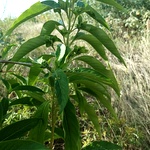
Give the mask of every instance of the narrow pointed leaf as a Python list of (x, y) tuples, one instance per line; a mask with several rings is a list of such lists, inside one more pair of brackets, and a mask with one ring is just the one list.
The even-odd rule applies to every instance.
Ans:
[(107, 85), (113, 88), (115, 92), (119, 95), (120, 93), (119, 88), (115, 86), (117, 85), (113, 83), (111, 79), (111, 78), (108, 77), (103, 75), (96, 71), (92, 69), (86, 68), (81, 68), (85, 70), (80, 71), (80, 69), (76, 70), (76, 72), (68, 73), (69, 81), (71, 82), (75, 82), (76, 80), (81, 81), (79, 80), (83, 80), (85, 79), (96, 83), (102, 85)]
[(46, 100), (43, 98), (43, 94), (35, 92), (27, 91), (26, 94), (32, 98), (38, 100), (40, 102), (44, 102)]
[(102, 16), (93, 8), (89, 5), (87, 6), (86, 7), (86, 13), (98, 22), (103, 26), (107, 28), (108, 30), (109, 28), (106, 22)]
[(104, 95), (103, 90), (102, 92), (100, 87), (99, 89), (99, 84), (94, 81), (94, 82), (91, 80), (84, 78), (85, 79), (81, 78), (81, 76), (76, 76), (78, 77), (74, 78), (72, 82), (75, 83), (79, 84), (83, 84), (86, 88), (91, 90), (92, 92), (89, 93), (91, 94), (97, 98), (103, 106), (107, 108), (112, 115), (113, 116), (114, 116), (117, 121), (117, 117), (115, 112), (111, 105), (111, 101)]
[(82, 33), (81, 34), (80, 32), (76, 35), (75, 40), (83, 40), (87, 42), (89, 44), (95, 49), (93, 50), (96, 50), (99, 55), (105, 60), (109, 60), (108, 59), (106, 55), (105, 50), (101, 42), (95, 37), (93, 35)]
[(28, 119), (16, 122), (16, 123), (11, 124), (0, 130), (0, 141), (3, 141), (17, 138), (22, 137), (24, 135), (30, 130), (38, 124), (38, 122), (42, 119), (35, 118), (33, 119)]
[(51, 9), (50, 7), (43, 4), (39, 2), (36, 3), (31, 6), (31, 7), (21, 14), (18, 18), (13, 24), (11, 28), (7, 31), (6, 35), (12, 34), (10, 33), (18, 26), (22, 23), (40, 14)]
[(30, 131), (29, 136), (30, 139), (38, 142), (42, 143), (44, 142), (45, 132), (47, 128), (48, 122), (49, 105), (49, 103), (50, 102), (46, 101), (41, 105), (40, 105), (34, 116), (36, 118), (42, 118), (42, 120), (38, 122), (38, 124)]
[(92, 122), (100, 138), (101, 138), (101, 132), (100, 125), (98, 119), (98, 117), (96, 113), (94, 108), (89, 104), (88, 104), (86, 100), (78, 90), (77, 94), (79, 101), (82, 100), (80, 101), (84, 101), (84, 107), (83, 108), (86, 113), (87, 113), (88, 117)]
[(80, 134), (80, 130), (78, 121), (76, 115), (75, 109), (73, 105), (69, 100), (64, 110), (63, 119), (64, 134), (65, 146), (65, 150), (81, 150), (81, 145)]
[(38, 100), (34, 99), (30, 97), (25, 97), (11, 101), (10, 106), (15, 105), (21, 104), (25, 105), (25, 104), (29, 106), (37, 106), (41, 105), (42, 102)]
[(119, 4), (114, 0), (95, 0), (101, 2), (102, 2), (106, 4), (110, 5), (118, 9), (118, 10), (125, 11), (125, 9)]
[(59, 25), (60, 25), (58, 22), (51, 20), (49, 21), (48, 21), (45, 23), (44, 24), (41, 31), (40, 35), (50, 35), (55, 28)]
[(118, 96), (120, 96), (120, 90), (116, 79), (113, 72), (112, 73), (111, 67), (109, 70), (99, 61), (95, 58), (91, 56), (79, 56), (81, 57), (77, 57), (76, 60), (80, 60), (87, 63), (89, 65), (102, 75), (111, 80), (113, 89), (114, 89)]
[(12, 73), (12, 75), (13, 75), (22, 82), (22, 83), (27, 84), (27, 79), (26, 81), (25, 77)]
[(114, 43), (110, 38), (104, 31), (104, 30), (101, 29), (89, 24), (82, 24), (81, 28), (80, 29), (84, 30), (90, 33), (98, 39), (110, 52), (118, 58), (120, 62), (122, 62), (125, 66), (125, 63), (119, 52), (116, 47)]
[(7, 112), (9, 107), (9, 99), (7, 98), (3, 98), (1, 101), (2, 106), (3, 110), (3, 116), (6, 115)]
[(28, 85), (34, 85), (36, 81), (38, 78), (38, 76), (42, 70), (41, 65), (37, 64), (33, 64), (30, 68), (30, 70), (28, 78)]
[(50, 150), (47, 148), (43, 145), (34, 141), (28, 140), (7, 140), (9, 141), (1, 142), (0, 143), (0, 149), (3, 150)]
[(57, 99), (60, 107), (60, 111), (61, 113), (64, 109), (68, 101), (69, 92), (69, 88), (67, 76), (66, 75), (63, 71), (64, 70), (59, 69), (54, 72), (55, 83), (54, 85), (56, 93)]
[[(10, 60), (13, 61), (18, 61), (26, 55), (35, 49), (45, 44), (46, 44), (46, 40), (44, 36), (37, 36), (37, 37), (30, 39), (26, 42), (22, 44), (15, 54), (14, 55), (12, 59)], [(10, 64), (7, 69), (9, 70), (9, 69), (14, 65)]]

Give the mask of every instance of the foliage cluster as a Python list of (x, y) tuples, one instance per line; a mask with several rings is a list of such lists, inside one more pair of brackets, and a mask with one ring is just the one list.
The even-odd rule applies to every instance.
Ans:
[(146, 22), (149, 18), (150, 20), (150, 1), (138, 0), (117, 0), (118, 4), (119, 3), (127, 9), (128, 13), (124, 13), (116, 11), (115, 9), (104, 4), (100, 5), (96, 4), (97, 8), (103, 15), (109, 23), (114, 34), (114, 37), (118, 37), (119, 36), (126, 40), (130, 40), (130, 38), (132, 38), (136, 35), (142, 35), (146, 30)]

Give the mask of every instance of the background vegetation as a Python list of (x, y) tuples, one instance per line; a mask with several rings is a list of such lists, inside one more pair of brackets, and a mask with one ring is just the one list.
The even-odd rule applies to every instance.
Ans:
[[(124, 6), (128, 11), (128, 15), (117, 11), (113, 8), (103, 4), (99, 5), (93, 1), (92, 5), (97, 6), (96, 9), (101, 12), (111, 27), (112, 32), (111, 35), (114, 40), (124, 59), (127, 65), (127, 69), (122, 65), (113, 57), (108, 53), (110, 57), (110, 62), (121, 88), (121, 97), (119, 100), (113, 93), (113, 105), (120, 119), (120, 122), (115, 122), (110, 115), (108, 111), (101, 107), (96, 105), (95, 106), (102, 130), (104, 140), (111, 141), (118, 144), (123, 146), (126, 150), (133, 149), (137, 149), (148, 150), (150, 143), (149, 136), (150, 138), (150, 120), (149, 116), (150, 112), (150, 98), (149, 94), (150, 90), (150, 65), (149, 63), (150, 59), (149, 55), (150, 51), (150, 33), (146, 27), (146, 22), (150, 15), (150, 2), (142, 0), (118, 0), (118, 2)], [(44, 22), (50, 19), (58, 17), (51, 12), (49, 12), (34, 18), (22, 25), (17, 29), (13, 35), (4, 41), (1, 39), (0, 47), (1, 49), (6, 45), (13, 46), (14, 50), (22, 43), (32, 37), (38, 35), (41, 28)], [(83, 145), (89, 144), (90, 142), (98, 139), (98, 136), (92, 125), (89, 120), (85, 118), (81, 118), (82, 128)], [(16, 121), (22, 119), (28, 118), (29, 115), (34, 112), (34, 107), (32, 111), (26, 106), (22, 108), (22, 106), (18, 106), (12, 108), (9, 112), (14, 112), (8, 118), (5, 122), (6, 125)], [(1, 34), (5, 32), (9, 27), (14, 20), (10, 18), (6, 18), (4, 21), (0, 20)], [(43, 48), (40, 48), (38, 52), (33, 52), (29, 55), (33, 59), (41, 53), (47, 51)], [(6, 94), (5, 88), (1, 85), (1, 98)], [(21, 74), (25, 75), (25, 70), (22, 68), (20, 68)], [(55, 141), (59, 146), (61, 145), (61, 141)], [(87, 21), (97, 24), (92, 19), (92, 21), (90, 21), (86, 17)], [(10, 97), (15, 96), (11, 93)], [(96, 57), (95, 53), (92, 54)]]

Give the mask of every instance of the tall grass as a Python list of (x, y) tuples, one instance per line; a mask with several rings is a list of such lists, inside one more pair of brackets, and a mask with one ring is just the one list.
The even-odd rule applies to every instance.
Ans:
[(140, 139), (141, 144), (145, 145), (145, 149), (147, 148), (148, 150), (148, 145), (150, 145), (150, 113), (150, 54), (150, 37), (148, 37), (146, 32), (146, 34), (145, 35), (141, 35), (141, 37), (132, 39), (126, 42), (120, 40), (120, 39), (116, 41), (117, 46), (120, 50), (127, 65), (127, 69), (122, 66), (114, 59), (111, 60), (112, 67), (114, 68), (117, 78), (120, 84), (121, 90), (121, 97), (118, 106), (118, 114), (122, 117), (126, 119), (128, 123), (136, 128), (138, 132), (138, 134), (142, 134), (141, 137), (134, 135), (138, 137), (135, 138), (140, 138), (139, 141)]

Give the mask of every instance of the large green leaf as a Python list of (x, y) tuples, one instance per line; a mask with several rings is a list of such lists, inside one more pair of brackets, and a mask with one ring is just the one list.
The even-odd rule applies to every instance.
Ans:
[(63, 119), (64, 134), (65, 146), (65, 150), (81, 150), (81, 145), (80, 134), (80, 130), (78, 121), (76, 115), (75, 109), (73, 105), (69, 100), (64, 110)]
[(102, 64), (104, 63), (102, 63), (95, 58), (91, 56), (80, 56), (76, 58), (76, 60), (80, 60), (87, 63), (89, 65), (93, 68), (98, 72), (99, 72), (100, 75), (102, 75), (107, 78), (111, 80), (110, 82), (112, 83), (111, 87), (113, 88), (118, 95), (119, 97), (120, 95), (120, 90), (116, 79), (113, 72), (112, 72), (111, 68), (107, 69), (109, 67), (105, 68), (107, 67)]
[(108, 60), (107, 56), (106, 55), (105, 50), (102, 44), (97, 38), (90, 34), (87, 34), (81, 32), (77, 33), (77, 35), (75, 36), (75, 40), (83, 40), (90, 44), (97, 52), (104, 60)]
[(63, 71), (64, 70), (59, 69), (55, 71), (53, 77), (54, 75), (55, 81), (54, 85), (55, 89), (57, 98), (60, 108), (60, 112), (62, 112), (64, 109), (68, 101), (69, 92), (69, 88), (67, 76), (66, 75)]
[(10, 33), (18, 26), (22, 23), (40, 14), (51, 9), (50, 7), (43, 4), (39, 2), (38, 2), (34, 4), (28, 9), (19, 16), (17, 20), (15, 20), (15, 21), (11, 27), (7, 32), (6, 35), (12, 34)]
[(93, 106), (88, 103), (87, 102), (86, 100), (79, 91), (76, 92), (78, 99), (78, 101), (83, 101), (84, 105), (83, 106), (84, 111), (86, 112), (89, 118), (92, 122), (94, 124), (95, 130), (96, 128), (98, 135), (99, 133), (100, 139), (101, 137), (101, 132), (100, 125), (98, 119), (98, 117), (96, 113), (94, 108), (92, 107)]
[(36, 112), (34, 116), (36, 118), (42, 118), (42, 120), (38, 122), (38, 124), (30, 131), (29, 136), (30, 139), (38, 142), (42, 143), (44, 142), (45, 134), (46, 128), (47, 130), (48, 121), (49, 105), (49, 101), (45, 101), (42, 105), (40, 105)]
[(3, 112), (3, 116), (6, 115), (7, 111), (8, 111), (9, 103), (9, 99), (7, 98), (3, 98), (1, 101), (2, 106), (3, 110), (2, 108)]
[(100, 28), (96, 27), (92, 25), (83, 23), (80, 27), (80, 29), (84, 30), (90, 33), (98, 39), (110, 52), (118, 58), (120, 62), (122, 62), (125, 66), (125, 63), (119, 52), (116, 47), (114, 43), (106, 33), (105, 31)]
[(60, 8), (60, 5), (56, 2), (54, 1), (56, 0), (43, 0), (41, 3), (46, 5), (54, 9)]
[(85, 79), (94, 82), (92, 83), (96, 83), (105, 86), (103, 85), (107, 85), (113, 88), (119, 96), (120, 93), (119, 90), (116, 86), (117, 85), (113, 83), (110, 77), (109, 79), (108, 77), (103, 75), (97, 71), (94, 70), (89, 68), (82, 68), (82, 71), (80, 67), (80, 69), (76, 69), (76, 71), (67, 73), (68, 77), (69, 77), (69, 81), (72, 82), (76, 81), (76, 80), (80, 81), (81, 80), (85, 80)]
[(27, 84), (27, 82), (26, 78), (17, 74), (12, 73), (12, 75), (13, 75), (18, 79), (24, 84)]
[(50, 35), (55, 28), (59, 25), (61, 24), (55, 21), (51, 20), (46, 22), (45, 22), (42, 28), (40, 35)]
[(11, 124), (0, 130), (0, 141), (3, 141), (13, 139), (18, 138), (22, 136), (38, 124), (38, 122), (42, 119), (34, 118), (32, 119), (28, 119), (16, 122), (16, 123)]
[(33, 64), (30, 68), (30, 70), (28, 78), (28, 85), (34, 85), (36, 81), (38, 78), (38, 76), (42, 70), (41, 65), (39, 64)]
[(20, 86), (17, 86), (11, 90), (14, 91), (20, 91), (24, 90), (33, 92), (37, 92), (43, 94), (45, 93), (40, 89), (34, 86), (29, 86), (31, 85), (27, 86), (29, 85), (18, 85)]
[(97, 21), (102, 25), (108, 29), (109, 29), (109, 28), (106, 22), (102, 16), (93, 8), (89, 5), (87, 5), (86, 8), (86, 13), (90, 16)]
[(28, 140), (7, 140), (9, 141), (1, 142), (0, 143), (0, 149), (3, 150), (50, 150), (47, 148), (43, 145), (34, 141)]
[(119, 10), (124, 11), (126, 10), (119, 4), (114, 0), (95, 0), (101, 2), (102, 2), (109, 5), (113, 6)]
[(29, 106), (37, 106), (41, 105), (42, 102), (36, 99), (29, 97), (24, 97), (19, 99), (13, 100), (11, 100), (10, 106), (14, 105), (23, 104), (24, 105), (25, 104)]
[[(107, 108), (112, 115), (113, 116), (114, 116), (117, 121), (117, 117), (115, 112), (111, 104), (110, 98), (109, 100), (105, 95), (103, 91), (101, 91), (101, 87), (99, 83), (98, 85), (98, 83), (94, 81), (94, 82), (91, 80), (84, 78), (80, 78), (83, 76), (78, 75), (80, 76), (78, 76), (72, 80), (72, 79), (69, 81), (77, 84), (81, 84), (81, 85), (83, 84), (88, 90), (89, 88), (91, 92), (88, 94), (91, 94), (97, 98), (103, 106)], [(86, 92), (88, 92), (87, 89)]]
[[(45, 36), (37, 36), (37, 37), (30, 39), (26, 42), (22, 44), (15, 54), (14, 55), (12, 59), (10, 60), (13, 61), (18, 61), (30, 52), (39, 47), (45, 44), (46, 44), (46, 40)], [(9, 69), (14, 65), (10, 64), (12, 65), (8, 65), (8, 69)]]

